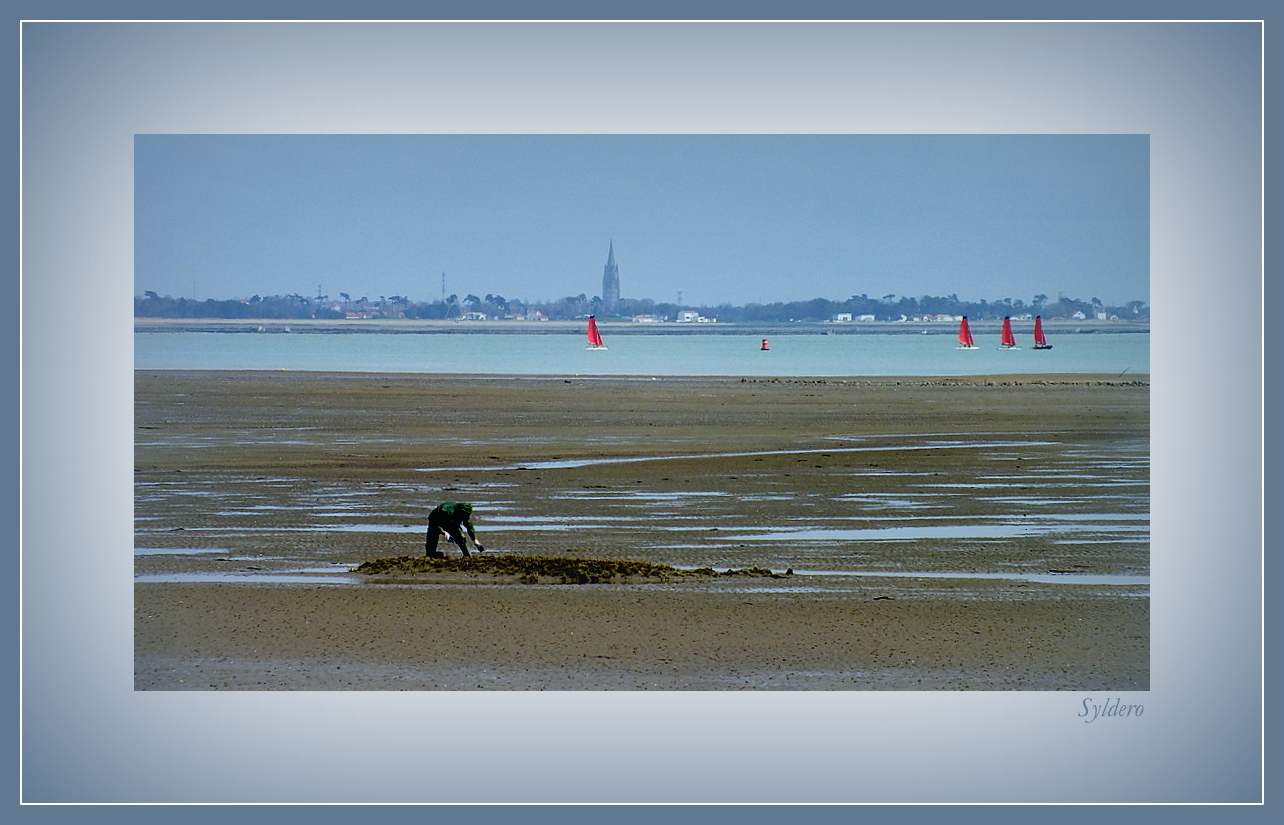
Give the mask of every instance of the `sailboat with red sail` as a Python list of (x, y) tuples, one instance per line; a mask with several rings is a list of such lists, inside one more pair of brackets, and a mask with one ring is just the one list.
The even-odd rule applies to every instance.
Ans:
[(1045, 335), (1043, 329), (1040, 316), (1036, 316), (1033, 336), (1034, 338), (1034, 349), (1039, 350), (1047, 350), (1052, 348), (1052, 345), (1048, 343)]
[(590, 316), (588, 320), (588, 327), (587, 331), (588, 343), (587, 350), (606, 350), (607, 348), (597, 327), (595, 320), (595, 316)]
[(969, 326), (967, 317), (963, 316), (961, 319), (958, 336), (959, 340), (959, 344), (958, 349), (978, 349)]
[(1000, 349), (1018, 349), (1015, 338), (1012, 331), (1010, 317), (1005, 316), (1002, 327), (1001, 340)]

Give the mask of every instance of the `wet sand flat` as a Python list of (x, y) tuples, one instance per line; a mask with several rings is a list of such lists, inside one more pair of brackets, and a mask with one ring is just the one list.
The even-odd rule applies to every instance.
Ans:
[(139, 584), (136, 591), (139, 685), (170, 689), (686, 689), (1068, 689), (1146, 689), (1148, 603), (1145, 599), (903, 597), (882, 600), (870, 595), (822, 598), (787, 592), (698, 592), (604, 586), (482, 586), (446, 588)]
[[(933, 379), (535, 378), (300, 373), (139, 371), (136, 375), (135, 671), (137, 689), (1035, 689), (1147, 689), (1149, 675), (1148, 538), (1148, 385), (1144, 377), (1038, 376)], [(768, 580), (672, 584), (378, 583), (349, 572), (363, 560), (421, 554), (426, 512), (448, 498), (475, 502), (479, 532), (489, 552), (643, 560), (679, 566), (762, 567), (796, 574)]]

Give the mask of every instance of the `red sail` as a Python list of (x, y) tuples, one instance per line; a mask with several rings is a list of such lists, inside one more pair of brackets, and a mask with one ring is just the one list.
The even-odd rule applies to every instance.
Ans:
[(1005, 317), (1003, 323), (1002, 329), (1001, 348), (1012, 348), (1016, 346), (1016, 342), (1011, 327), (1010, 317)]
[(588, 341), (590, 346), (599, 347), (604, 346), (603, 340), (597, 328), (594, 317), (590, 316), (588, 323)]
[(967, 317), (963, 316), (961, 320), (959, 331), (959, 341), (961, 346), (968, 347), (975, 347), (974, 339), (970, 330)]
[(1047, 344), (1047, 340), (1042, 328), (1041, 317), (1036, 316), (1033, 337), (1036, 345), (1043, 346)]

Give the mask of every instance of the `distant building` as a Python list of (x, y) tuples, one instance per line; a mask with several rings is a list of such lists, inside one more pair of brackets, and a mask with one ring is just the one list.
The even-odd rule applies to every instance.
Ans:
[(835, 315), (833, 320), (836, 322), (841, 323), (851, 322), (853, 319), (852, 313), (839, 313)]
[(683, 310), (678, 313), (677, 322), (682, 323), (689, 323), (698, 322), (701, 316), (698, 312), (690, 310)]
[(610, 244), (607, 263), (604, 268), (602, 295), (602, 308), (603, 314), (613, 314), (620, 299), (620, 287), (618, 267), (615, 261), (613, 251), (613, 239)]

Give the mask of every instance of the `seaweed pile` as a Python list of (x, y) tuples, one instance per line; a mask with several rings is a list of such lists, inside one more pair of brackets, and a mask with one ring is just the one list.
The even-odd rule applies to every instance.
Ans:
[(720, 571), (708, 567), (691, 570), (680, 570), (671, 566), (640, 561), (542, 557), (490, 553), (468, 557), (450, 556), (443, 559), (406, 556), (379, 559), (362, 563), (353, 572), (379, 576), (412, 576), (449, 573), (489, 574), (495, 576), (513, 576), (526, 585), (547, 582), (570, 584), (587, 584), (632, 581), (669, 581), (680, 578), (738, 576), (779, 578), (793, 573), (776, 574), (767, 569), (757, 567)]

